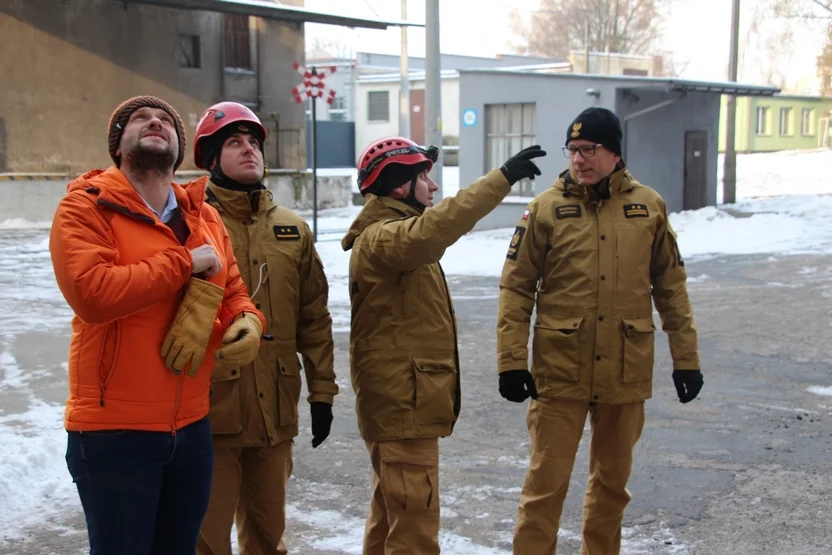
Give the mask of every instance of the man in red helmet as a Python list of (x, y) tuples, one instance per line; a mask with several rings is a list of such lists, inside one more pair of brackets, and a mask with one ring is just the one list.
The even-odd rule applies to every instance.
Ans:
[(344, 250), (352, 250), (350, 261), (350, 292), (352, 308), (350, 347), (351, 376), (355, 392), (359, 429), (369, 451), (373, 469), (373, 495), (365, 530), (364, 555), (411, 553), (439, 554), (438, 439), (451, 434), (460, 410), (460, 372), (455, 318), (451, 299), (439, 261), (446, 250), (500, 203), (517, 181), (541, 175), (533, 159), (547, 154), (537, 146), (528, 147), (457, 194), (433, 207), (433, 194), (438, 188), (428, 175), (439, 151), (434, 146), (425, 151), (408, 139), (396, 137), (371, 142), (358, 161), (358, 182), (366, 204), (341, 242)]
[(263, 313), (274, 340), (264, 342), (256, 361), (242, 368), (218, 363), (213, 375), (210, 413), (215, 459), (211, 497), (196, 551), (200, 555), (231, 555), (231, 525), (236, 521), (241, 555), (287, 553), (282, 539), (285, 526), (285, 489), (293, 467), (292, 454), (293, 438), (298, 435), (298, 404), (301, 391), (299, 352), (303, 360), (312, 418), (312, 447), (317, 447), (328, 437), (332, 420), (332, 402), (338, 390), (333, 369), (333, 344), (330, 314), (327, 307), (328, 285), (309, 227), (302, 218), (286, 208), (277, 206), (263, 182), (264, 172), (263, 146), (267, 134), (258, 117), (248, 108), (235, 102), (222, 102), (208, 109), (202, 116), (196, 131), (194, 156), (196, 165), (211, 172), (206, 201), (217, 209), (229, 233), (241, 275), (257, 308)]

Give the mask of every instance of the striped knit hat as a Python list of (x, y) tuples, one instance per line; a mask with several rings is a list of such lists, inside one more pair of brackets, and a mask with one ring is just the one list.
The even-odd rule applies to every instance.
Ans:
[(178, 169), (183, 160), (186, 144), (186, 137), (184, 124), (180, 116), (172, 106), (163, 100), (153, 96), (137, 96), (127, 100), (117, 107), (110, 117), (108, 128), (109, 153), (116, 166), (120, 166), (120, 157), (116, 155), (125, 126), (132, 114), (138, 109), (146, 107), (162, 109), (174, 119), (179, 146), (178, 156), (174, 165), (174, 170)]

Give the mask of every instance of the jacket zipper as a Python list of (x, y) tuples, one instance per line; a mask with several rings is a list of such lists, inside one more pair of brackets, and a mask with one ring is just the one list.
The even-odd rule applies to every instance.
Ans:
[(179, 377), (179, 382), (177, 388), (176, 398), (170, 424), (171, 435), (176, 436), (175, 420), (181, 403), (181, 399), (186, 373), (182, 372)]
[(440, 263), (436, 262), (443, 280), (449, 312), (452, 322), (454, 338), (454, 360), (457, 374), (455, 400), (454, 399), (455, 411), (458, 414), (461, 409), (461, 371), (459, 361), (457, 323), (455, 317), (450, 294), (445, 274)]
[[(104, 381), (100, 381), (100, 406), (105, 407), (104, 397), (105, 391), (114, 375), (120, 344), (120, 338), (118, 322), (116, 320), (113, 324), (116, 339), (115, 343), (113, 360), (112, 361), (106, 377)], [(99, 356), (98, 365), (100, 367), (102, 360), (109, 333), (109, 329), (105, 334), (102, 344)]]
[[(166, 225), (158, 226), (155, 219), (146, 215), (131, 211), (125, 207), (98, 198), (97, 205), (111, 209), (123, 215), (144, 223), (152, 225), (155, 228), (160, 228), (178, 243), (179, 242), (172, 230)], [(171, 436), (176, 436), (175, 420), (181, 403), (182, 390), (184, 385), (185, 373), (183, 372), (180, 376), (174, 407), (170, 423)], [(113, 372), (111, 368), (109, 375), (101, 387), (100, 405), (104, 407), (104, 391), (112, 376)], [(116, 345), (118, 346), (118, 336)]]

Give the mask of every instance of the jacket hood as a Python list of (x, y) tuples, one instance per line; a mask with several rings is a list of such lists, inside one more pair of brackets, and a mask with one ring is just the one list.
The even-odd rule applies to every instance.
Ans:
[[(114, 165), (105, 170), (93, 170), (82, 175), (70, 182), (67, 186), (68, 193), (83, 189), (98, 196), (100, 200), (128, 208), (134, 212), (152, 214), (144, 201), (121, 170)], [(171, 183), (179, 205), (184, 212), (199, 213), (203, 205), (208, 178), (201, 177), (182, 186), (176, 183)]]
[(380, 197), (368, 194), (363, 208), (351, 225), (341, 242), (342, 248), (346, 251), (350, 250), (358, 236), (371, 224), (382, 221), (402, 219), (421, 215), (416, 209), (400, 201), (387, 197)]
[(206, 196), (208, 203), (218, 209), (221, 213), (225, 213), (238, 220), (245, 221), (256, 215), (263, 214), (276, 207), (272, 194), (267, 188), (257, 189), (248, 192), (226, 188), (212, 181), (208, 181)]

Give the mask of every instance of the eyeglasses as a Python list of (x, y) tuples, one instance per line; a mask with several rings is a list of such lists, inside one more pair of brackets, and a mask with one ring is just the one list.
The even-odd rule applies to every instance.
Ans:
[(579, 151), (583, 158), (589, 158), (594, 156), (598, 147), (604, 146), (600, 144), (596, 144), (594, 145), (570, 146), (566, 146), (562, 148), (565, 158), (572, 159)]

